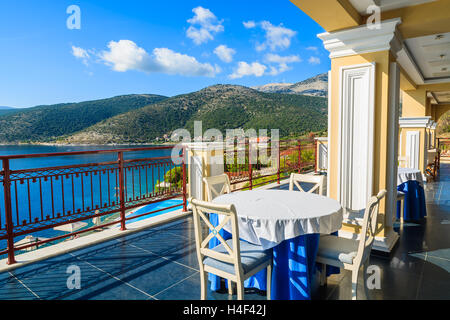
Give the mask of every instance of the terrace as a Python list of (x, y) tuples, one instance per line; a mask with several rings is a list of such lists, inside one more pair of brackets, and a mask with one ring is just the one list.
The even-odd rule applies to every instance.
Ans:
[[(36, 263), (2, 274), (0, 280), (0, 299), (74, 299), (129, 300), (133, 299), (146, 300), (198, 300), (200, 296), (200, 278), (195, 246), (192, 217), (183, 218), (109, 241)], [(379, 265), (382, 271), (381, 289), (369, 290), (368, 295), (364, 294), (359, 299), (447, 299), (450, 286), (448, 275), (450, 269), (449, 238), (444, 236), (448, 227), (448, 216), (450, 164), (443, 164), (441, 168), (441, 179), (427, 186), (427, 202), (428, 216), (426, 222), (404, 224), (396, 227), (400, 235), (400, 244), (391, 256), (372, 255), (371, 264)], [(350, 298), (350, 273), (346, 271), (329, 277), (328, 286), (324, 288), (319, 287), (317, 277), (314, 284), (313, 299), (341, 300)], [(70, 290), (67, 286), (67, 268), (74, 265), (78, 266), (82, 271), (81, 290)], [(208, 290), (208, 299), (215, 300), (236, 299), (224, 291), (215, 292)], [(250, 289), (246, 291), (246, 299), (265, 300), (265, 292)]]
[[(372, 221), (374, 244), (370, 262), (381, 269), (380, 289), (362, 290), (364, 279), (360, 279), (359, 299), (448, 299), (450, 290), (448, 220), (449, 182), (448, 140), (437, 140), (436, 125), (440, 118), (450, 110), (450, 60), (446, 59), (450, 52), (450, 0), (404, 2), (400, 0), (373, 1), (291, 0), (327, 31), (318, 36), (330, 52), (328, 138), (311, 141), (285, 141), (275, 146), (276, 156), (262, 166), (264, 154), (275, 144), (239, 144), (234, 151), (243, 153), (246, 161), (225, 166), (213, 159), (229, 157), (222, 144), (188, 144), (179, 150), (179, 162), (170, 157), (125, 157), (137, 149), (93, 152), (89, 154), (114, 154), (115, 159), (47, 168), (11, 168), (11, 161), (25, 156), (2, 156), (0, 218), (0, 239), (3, 244), (0, 279), (2, 298), (51, 299), (198, 299), (200, 295), (200, 279), (193, 234), (193, 224), (187, 201), (189, 197), (205, 200), (208, 196), (202, 179), (227, 173), (235, 192), (263, 188), (286, 188), (285, 179), (292, 173), (326, 171), (326, 195), (341, 206), (343, 219), (339, 232), (339, 238), (362, 239), (363, 213), (370, 197), (386, 189), (386, 199), (378, 199), (379, 219)], [(318, 287), (317, 273), (312, 282), (312, 299), (349, 299), (351, 295), (350, 272), (341, 270), (340, 274), (331, 276), (326, 287)], [(407, 200), (408, 211), (426, 211), (426, 218), (397, 221), (399, 186), (412, 180), (418, 192), (405, 192), (404, 197), (416, 197), (418, 202)], [(80, 267), (82, 277), (80, 289), (68, 290), (67, 271), (70, 266)], [(68, 225), (72, 231), (50, 236), (38, 233)], [(232, 298), (224, 291), (207, 291), (209, 299), (227, 299)], [(400, 168), (414, 171), (414, 179), (408, 178), (400, 184)], [(246, 292), (246, 299), (266, 299), (264, 292)], [(178, 199), (174, 204), (156, 208), (150, 205)], [(33, 235), (37, 238), (27, 243), (20, 242), (25, 235)], [(366, 9), (378, 4), (374, 18)], [(84, 228), (73, 231), (73, 225), (86, 222)], [(56, 155), (38, 155), (50, 159)], [(90, 221), (102, 217), (101, 223)], [(256, 159), (251, 158), (256, 149)]]

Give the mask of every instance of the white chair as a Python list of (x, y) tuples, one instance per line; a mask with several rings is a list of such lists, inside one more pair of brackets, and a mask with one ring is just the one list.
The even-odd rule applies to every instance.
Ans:
[(290, 191), (293, 191), (295, 186), (300, 190), (298, 191), (306, 192), (301, 186), (300, 184), (301, 182), (305, 183), (314, 184), (314, 185), (311, 189), (307, 191), (308, 193), (312, 193), (318, 190), (318, 194), (320, 195), (324, 195), (324, 184), (325, 176), (321, 175), (312, 175), (298, 174), (292, 173), (290, 177), (290, 181), (289, 188)]
[(216, 176), (208, 177), (203, 178), (203, 180), (206, 185), (208, 201), (212, 201), (215, 198), (219, 196), (224, 194), (231, 193), (231, 185), (230, 180), (227, 174), (224, 174)]
[[(224, 278), (237, 284), (237, 299), (242, 301), (244, 293), (244, 281), (265, 268), (267, 268), (267, 299), (270, 300), (271, 288), (272, 254), (270, 250), (263, 250), (261, 246), (252, 244), (239, 240), (239, 234), (236, 210), (234, 205), (219, 205), (194, 199), (189, 199), (193, 209), (197, 255), (200, 267), (201, 287), (201, 299), (205, 301), (207, 290), (207, 275), (210, 273)], [(216, 228), (211, 224), (207, 216), (208, 212), (226, 216)], [(231, 230), (232, 238), (226, 241), (221, 237), (220, 232), (227, 223), (231, 223)], [(221, 244), (212, 249), (208, 248), (209, 241), (215, 237), (219, 240)], [(202, 220), (209, 228), (209, 234), (204, 239), (201, 224)]]
[(371, 251), (373, 245), (375, 234), (377, 230), (377, 219), (380, 200), (386, 195), (386, 190), (381, 190), (377, 196), (371, 197), (365, 210), (363, 222), (359, 240), (355, 240), (333, 236), (333, 235), (324, 236), (320, 238), (319, 246), (316, 261), (322, 264), (321, 281), (321, 285), (326, 285), (326, 265), (330, 265), (352, 271), (352, 300), (357, 300), (357, 284), (359, 271), (362, 265), (364, 268), (364, 280), (365, 278)]
[[(403, 226), (404, 218), (404, 203), (406, 194), (400, 191), (397, 191), (397, 202), (400, 201), (400, 222), (401, 226)], [(396, 215), (393, 216), (396, 218)]]

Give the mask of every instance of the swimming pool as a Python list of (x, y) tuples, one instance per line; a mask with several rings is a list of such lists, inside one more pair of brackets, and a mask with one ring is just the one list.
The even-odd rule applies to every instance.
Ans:
[[(139, 221), (167, 213), (181, 209), (182, 209), (183, 199), (171, 199), (160, 202), (151, 204), (143, 207), (129, 214), (125, 217), (130, 218), (144, 214), (150, 212), (161, 210), (161, 211), (148, 215), (143, 216), (130, 220), (130, 222), (134, 222)], [(163, 209), (172, 207), (177, 205), (181, 206), (180, 207), (164, 210)]]

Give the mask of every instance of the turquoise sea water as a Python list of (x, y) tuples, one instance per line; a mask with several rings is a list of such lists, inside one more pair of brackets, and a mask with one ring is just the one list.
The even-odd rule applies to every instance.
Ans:
[[(106, 181), (109, 173), (98, 175), (92, 182), (87, 177), (83, 183), (76, 178), (74, 182), (69, 179), (54, 181), (51, 187), (50, 182), (42, 180), (42, 196), (33, 183), (30, 193), (30, 204), (26, 195), (28, 194), (27, 183), (21, 184), (17, 183), (17, 189), (12, 188), (12, 202), (13, 219), (15, 223), (42, 217), (42, 211), (46, 216), (61, 212), (73, 211), (79, 209), (83, 206), (94, 206), (105, 202), (117, 200), (115, 196), (117, 187), (115, 179), (111, 178), (109, 188), (106, 187)], [(63, 156), (53, 157), (11, 160), (10, 166), (12, 170), (28, 169), (94, 163), (113, 161), (117, 161), (117, 153), (109, 154)], [(19, 145), (21, 146), (0, 146), (0, 155), (8, 155), (31, 154), (69, 152), (151, 147), (153, 146), (50, 146)], [(157, 181), (161, 180), (168, 168), (162, 167), (151, 174), (143, 175), (138, 178), (137, 173), (133, 173), (136, 179), (129, 178), (126, 183), (127, 187), (127, 200), (139, 191), (139, 185), (144, 186), (151, 190), (155, 187)], [(128, 152), (124, 154), (125, 160), (132, 159), (162, 157), (171, 155), (171, 149), (157, 150)], [(132, 217), (143, 213), (163, 209), (183, 202), (177, 199), (173, 199), (147, 206), (127, 215)], [(34, 236), (49, 238), (65, 234), (65, 232), (50, 229), (33, 233)], [(3, 228), (5, 223), (3, 193), (3, 186), (0, 186), (0, 218)], [(0, 249), (6, 248), (6, 240), (0, 240)], [(150, 216), (145, 216), (129, 221), (128, 223), (148, 218)], [(79, 189), (83, 184), (85, 193), (83, 198)], [(93, 226), (92, 220), (85, 220), (88, 224), (85, 228)], [(164, 210), (153, 215), (160, 215), (172, 210)], [(51, 202), (51, 188), (54, 188), (54, 198)], [(19, 241), (26, 236), (15, 237), (15, 242)], [(61, 187), (66, 189), (64, 197), (60, 191)], [(18, 199), (14, 202), (16, 189), (17, 191)], [(73, 189), (75, 196), (71, 196)], [(141, 189), (140, 192), (147, 193)]]

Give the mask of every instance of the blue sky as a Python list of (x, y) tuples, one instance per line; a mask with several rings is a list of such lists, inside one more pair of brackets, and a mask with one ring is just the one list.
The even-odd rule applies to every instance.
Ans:
[[(152, 93), (170, 96), (196, 91), (208, 86), (220, 83), (253, 86), (276, 82), (297, 82), (328, 70), (331, 62), (316, 35), (324, 30), (288, 0), (207, 0), (163, 1), (113, 0), (67, 1), (41, 0), (37, 1), (1, 1), (0, 9), (0, 105), (20, 107), (90, 100), (134, 93)], [(67, 20), (71, 15), (66, 12), (70, 5), (79, 6), (81, 14), (81, 29), (68, 29)]]

